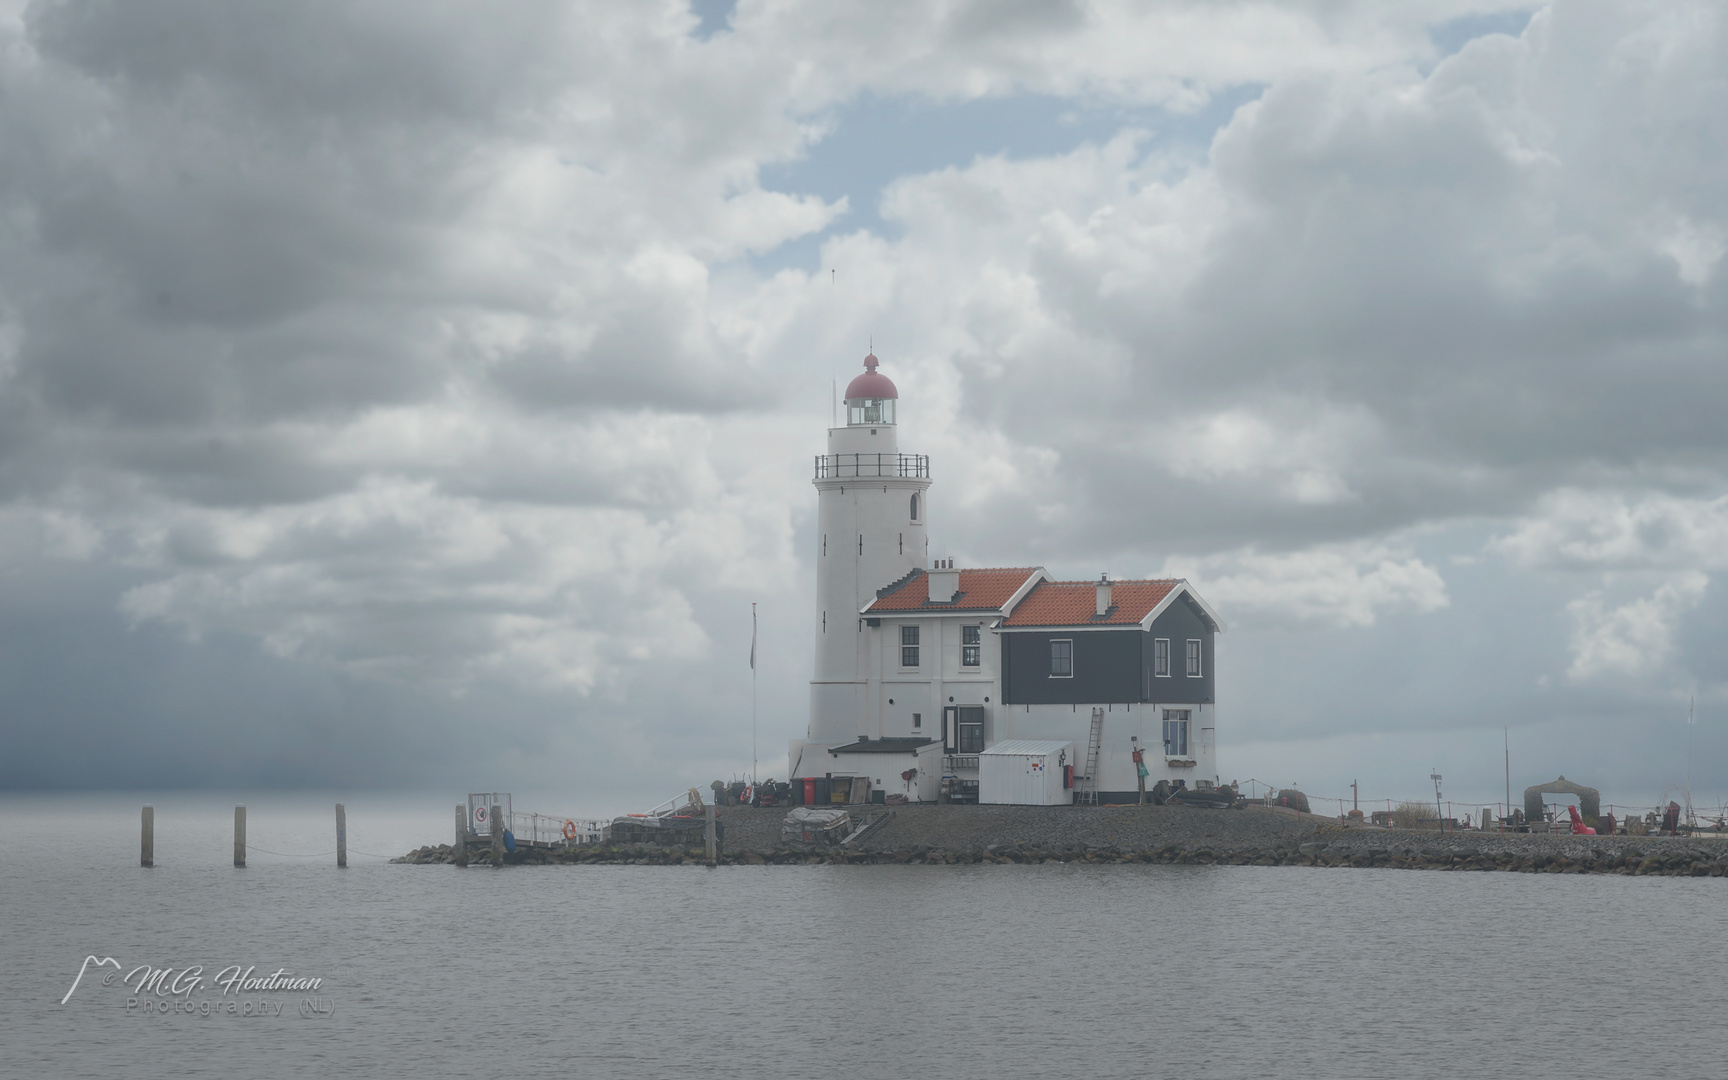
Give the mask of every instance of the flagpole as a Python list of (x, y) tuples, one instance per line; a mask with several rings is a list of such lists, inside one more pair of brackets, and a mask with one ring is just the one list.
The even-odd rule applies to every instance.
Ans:
[(1695, 692), (1689, 700), (1688, 722), (1687, 759), (1687, 785), (1686, 789), (1687, 797), (1686, 814), (1689, 827), (1693, 822), (1693, 814), (1691, 793), (1692, 757), (1691, 753), (1695, 706)]
[(751, 649), (752, 699), (752, 788), (758, 783), (758, 740), (756, 654), (757, 630), (757, 604), (752, 602), (752, 642)]

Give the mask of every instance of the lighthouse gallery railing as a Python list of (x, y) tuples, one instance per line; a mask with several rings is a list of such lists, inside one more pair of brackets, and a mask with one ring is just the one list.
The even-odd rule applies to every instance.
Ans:
[(926, 478), (930, 476), (928, 455), (854, 453), (854, 454), (815, 455), (815, 479), (833, 479), (887, 477), (907, 477)]

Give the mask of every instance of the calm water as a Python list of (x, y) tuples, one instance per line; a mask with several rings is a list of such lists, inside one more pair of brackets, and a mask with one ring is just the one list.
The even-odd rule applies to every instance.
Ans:
[[(526, 868), (503, 870), (397, 866), (357, 856), (351, 868), (257, 853), (333, 850), (324, 801), (249, 802), (250, 867), (228, 866), (232, 800), (157, 800), (157, 868), (137, 868), (137, 802), (0, 800), (0, 949), (12, 986), (0, 1048), (0, 1075), (491, 1077), (845, 1076), (1016, 1077), (1085, 1076), (1532, 1077), (1712, 1075), (1721, 1066), (1728, 881), (1238, 867), (1002, 867)], [(318, 1015), (301, 1017), (302, 994), (192, 994), (214, 1014), (127, 1011), (128, 990), (89, 973), (66, 1006), (58, 1002), (87, 954), (115, 957), (125, 968), (248, 965), (323, 978)], [(349, 804), (351, 845), (388, 854), (445, 838), (449, 799)], [(222, 1001), (283, 1003), (282, 1015), (226, 1015)]]

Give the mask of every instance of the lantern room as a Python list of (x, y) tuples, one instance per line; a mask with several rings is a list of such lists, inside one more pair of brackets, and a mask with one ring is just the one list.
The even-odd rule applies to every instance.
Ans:
[(873, 352), (864, 359), (865, 371), (850, 382), (845, 393), (848, 426), (894, 425), (898, 395), (896, 387), (890, 379), (876, 370), (880, 364)]

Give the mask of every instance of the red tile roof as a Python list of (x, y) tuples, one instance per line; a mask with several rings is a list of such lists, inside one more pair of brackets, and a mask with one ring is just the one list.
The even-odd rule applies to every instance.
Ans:
[(1101, 617), (1096, 615), (1096, 582), (1040, 582), (1021, 601), (1002, 625), (1008, 627), (1107, 625), (1136, 625), (1183, 582), (1178, 579), (1153, 580), (1111, 580), (1111, 610)]
[(871, 613), (923, 610), (944, 611), (999, 611), (1028, 580), (1038, 572), (1037, 568), (958, 569), (960, 579), (958, 594), (952, 603), (930, 603), (928, 599), (929, 586), (924, 571), (917, 571), (890, 586), (865, 609)]

